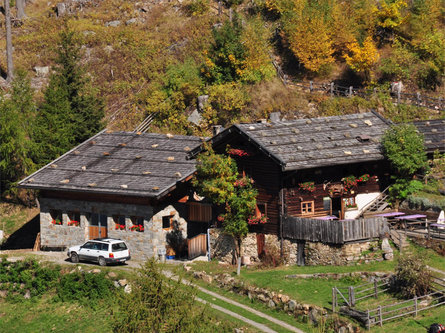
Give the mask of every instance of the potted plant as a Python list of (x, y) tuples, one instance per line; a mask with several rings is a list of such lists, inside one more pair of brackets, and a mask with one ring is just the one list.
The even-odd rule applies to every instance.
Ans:
[(130, 227), (130, 230), (133, 231), (143, 232), (144, 230), (144, 226), (140, 224), (138, 225), (134, 225)]
[(359, 185), (362, 184), (363, 184), (369, 181), (370, 177), (370, 175), (368, 174), (364, 174), (362, 175), (356, 179), (356, 180)]
[(70, 226), (79, 226), (80, 224), (80, 222), (75, 220), (70, 220), (72, 221), (68, 221), (67, 225)]
[(62, 225), (62, 221), (59, 219), (54, 219), (50, 222), (53, 224), (58, 225)]

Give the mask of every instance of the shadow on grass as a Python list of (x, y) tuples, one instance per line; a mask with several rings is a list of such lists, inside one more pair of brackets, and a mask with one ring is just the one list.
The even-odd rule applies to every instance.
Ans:
[(5, 250), (26, 249), (33, 248), (37, 235), (40, 231), (39, 213), (30, 220), (8, 237), (8, 238), (0, 247), (1, 250)]

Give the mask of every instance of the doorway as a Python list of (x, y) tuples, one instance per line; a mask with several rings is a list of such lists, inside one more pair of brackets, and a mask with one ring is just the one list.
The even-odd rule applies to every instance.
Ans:
[(332, 200), (332, 215), (334, 215), (338, 217), (339, 219), (343, 219), (342, 199), (341, 197), (340, 197), (333, 197)]
[(90, 214), (89, 225), (89, 239), (102, 238), (106, 238), (107, 236), (107, 215), (95, 213)]

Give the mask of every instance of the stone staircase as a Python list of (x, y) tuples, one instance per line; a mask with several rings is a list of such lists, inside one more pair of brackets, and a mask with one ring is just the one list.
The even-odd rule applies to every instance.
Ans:
[(390, 234), (391, 239), (399, 250), (401, 252), (405, 253), (410, 251), (409, 243), (406, 236), (403, 231), (391, 229)]

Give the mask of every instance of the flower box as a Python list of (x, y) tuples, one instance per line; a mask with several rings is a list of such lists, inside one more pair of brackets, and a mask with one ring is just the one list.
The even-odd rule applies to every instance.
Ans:
[(117, 224), (115, 226), (115, 230), (125, 230), (125, 225)]
[(307, 182), (299, 183), (299, 189), (304, 191), (311, 192), (311, 193), (315, 191), (315, 183), (313, 181), (309, 181)]
[(68, 221), (67, 225), (70, 226), (80, 226), (80, 222), (75, 220), (70, 220), (72, 221)]
[(144, 230), (144, 226), (142, 225), (134, 225), (130, 227), (130, 230), (133, 231), (143, 232)]
[(58, 225), (62, 225), (62, 221), (58, 219), (54, 219), (56, 220), (52, 220), (51, 223), (52, 224)]
[(264, 214), (261, 214), (261, 216), (252, 216), (249, 218), (248, 219), (248, 224), (250, 225), (254, 225), (267, 223), (268, 219)]

